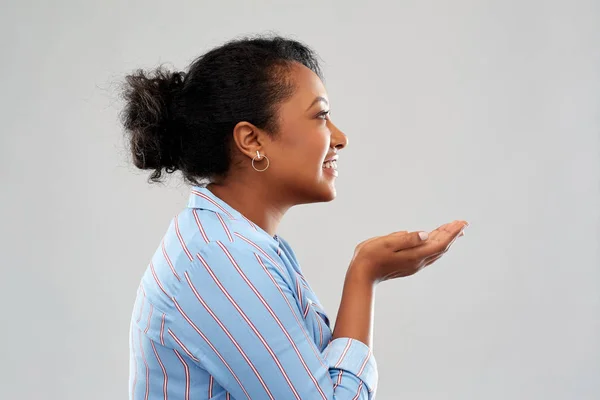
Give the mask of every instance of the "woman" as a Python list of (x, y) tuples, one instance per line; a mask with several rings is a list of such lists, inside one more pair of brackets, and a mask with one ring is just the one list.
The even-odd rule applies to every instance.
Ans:
[(389, 279), (411, 275), (440, 257), (466, 226), (465, 221), (456, 221), (431, 232), (397, 232), (358, 244), (346, 275), (341, 303), (333, 332), (326, 314), (302, 273), (291, 246), (275, 232), (286, 210), (297, 204), (331, 201), (335, 196), (338, 153), (347, 146), (347, 138), (330, 119), (328, 98), (315, 54), (306, 45), (279, 37), (238, 39), (212, 50), (193, 62), (186, 73), (159, 70), (149, 73), (139, 71), (126, 78), (123, 122), (131, 144), (134, 163), (138, 168), (153, 170), (151, 180), (158, 181), (164, 172), (180, 171), (192, 186), (188, 207), (174, 218), (141, 281), (132, 316), (130, 364), (130, 399), (372, 399), (377, 385), (377, 367), (371, 348), (373, 293), (375, 284)]

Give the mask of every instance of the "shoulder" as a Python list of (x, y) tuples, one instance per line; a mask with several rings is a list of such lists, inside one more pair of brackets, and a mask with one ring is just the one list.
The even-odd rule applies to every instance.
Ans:
[(249, 232), (241, 232), (234, 231), (231, 235), (235, 238), (231, 241), (224, 241), (218, 240), (207, 243), (199, 250), (194, 261), (195, 266), (206, 268), (213, 267), (224, 270), (246, 271), (254, 275), (255, 271), (262, 269), (285, 275), (285, 265), (279, 257), (275, 246), (258, 236), (254, 236)]
[(189, 208), (183, 211), (174, 218), (167, 235), (170, 242), (175, 243), (175, 247), (191, 261), (195, 262), (198, 255), (206, 259), (220, 258), (221, 255), (244, 259), (255, 258), (255, 254), (273, 264), (279, 264), (278, 255), (278, 242), (256, 227), (248, 220), (241, 218), (232, 218), (227, 215), (204, 209)]

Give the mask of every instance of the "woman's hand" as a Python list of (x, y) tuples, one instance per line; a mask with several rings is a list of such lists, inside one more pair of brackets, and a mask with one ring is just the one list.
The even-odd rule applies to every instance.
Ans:
[(364, 276), (374, 283), (381, 282), (390, 279), (412, 275), (434, 262), (446, 253), (457, 238), (463, 235), (463, 231), (469, 224), (465, 221), (454, 221), (454, 222), (443, 225), (431, 232), (410, 232), (405, 231), (397, 232), (384, 236), (371, 238), (359, 244), (356, 248), (349, 270)]

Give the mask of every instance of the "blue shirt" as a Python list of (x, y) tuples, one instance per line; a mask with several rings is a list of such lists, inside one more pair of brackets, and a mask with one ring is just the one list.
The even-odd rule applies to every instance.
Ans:
[(369, 347), (357, 340), (346, 338), (331, 340), (332, 333), (327, 315), (302, 273), (294, 253), (286, 241), (278, 236), (271, 236), (205, 188), (193, 187), (187, 208), (175, 217), (144, 273), (136, 297), (130, 327), (130, 363), (129, 398), (137, 400), (176, 399), (188, 400), (219, 399), (373, 399), (377, 381), (376, 362)]

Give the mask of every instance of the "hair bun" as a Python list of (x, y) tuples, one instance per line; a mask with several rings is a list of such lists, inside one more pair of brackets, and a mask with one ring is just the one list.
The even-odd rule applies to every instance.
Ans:
[(155, 169), (151, 177), (153, 180), (159, 178), (163, 169), (170, 173), (178, 169), (181, 150), (181, 143), (178, 130), (174, 121), (174, 107), (177, 95), (183, 86), (185, 77), (185, 72), (173, 72), (160, 67), (150, 72), (139, 70), (130, 75), (126, 76), (123, 91), (123, 97), (126, 103), (122, 115), (122, 121), (129, 138), (134, 165), (139, 169)]

